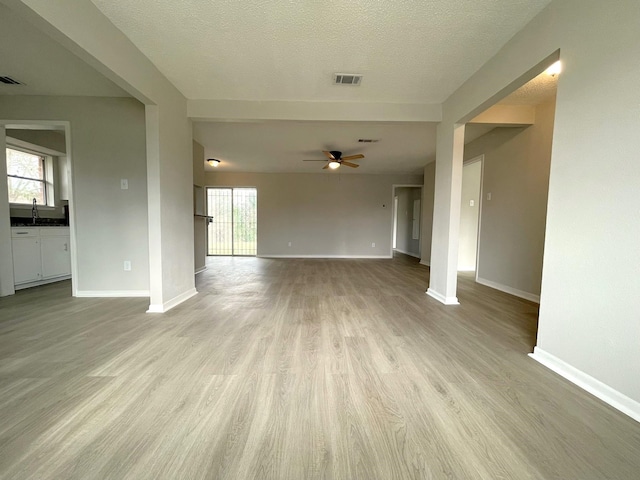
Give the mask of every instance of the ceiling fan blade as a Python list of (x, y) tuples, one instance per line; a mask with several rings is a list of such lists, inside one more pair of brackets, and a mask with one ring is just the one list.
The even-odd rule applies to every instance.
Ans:
[(329, 164), (328, 163), (321, 169), (328, 169), (329, 168)]
[(335, 160), (335, 157), (330, 153), (332, 152), (326, 151), (322, 151), (327, 157), (330, 160)]
[(342, 160), (341, 165), (345, 165), (354, 168), (358, 168), (359, 166), (359, 165)]
[(348, 160), (346, 161), (360, 159), (366, 157), (362, 154), (355, 154), (357, 155), (345, 156), (347, 157), (342, 157), (342, 160)]
[(325, 162), (328, 160), (324, 159), (305, 159), (301, 161), (310, 162), (319, 162), (317, 161)]

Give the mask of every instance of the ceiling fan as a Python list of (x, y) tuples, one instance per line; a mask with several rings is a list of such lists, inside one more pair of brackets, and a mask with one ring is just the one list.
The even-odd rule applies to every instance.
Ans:
[(342, 165), (348, 166), (352, 168), (357, 168), (360, 166), (358, 164), (352, 163), (349, 161), (365, 158), (363, 154), (349, 155), (351, 156), (342, 157), (342, 151), (322, 151), (328, 159), (308, 160), (302, 160), (305, 161), (318, 161), (329, 162), (322, 168), (325, 169), (329, 168), (333, 169), (337, 169)]

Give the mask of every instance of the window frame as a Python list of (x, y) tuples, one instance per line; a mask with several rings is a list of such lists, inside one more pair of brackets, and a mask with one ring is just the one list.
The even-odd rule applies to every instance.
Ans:
[[(43, 207), (50, 208), (54, 208), (53, 202), (50, 193), (50, 187), (48, 179), (49, 168), (48, 168), (51, 161), (51, 157), (41, 152), (22, 147), (20, 147), (7, 143), (6, 145), (6, 149), (28, 154), (39, 157), (42, 164), (42, 179), (14, 175), (7, 173), (7, 178), (13, 178), (41, 182), (43, 186), (44, 197), (45, 203), (38, 204), (38, 208)], [(10, 206), (20, 207), (31, 206), (33, 203), (22, 203), (9, 201)]]

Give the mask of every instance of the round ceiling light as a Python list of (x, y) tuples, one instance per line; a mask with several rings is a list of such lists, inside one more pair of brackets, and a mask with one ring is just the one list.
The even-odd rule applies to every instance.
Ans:
[(339, 162), (334, 160), (329, 163), (329, 167), (332, 169), (336, 169), (341, 166)]
[(220, 163), (220, 160), (216, 159), (208, 159), (207, 161), (210, 166), (214, 167), (218, 167)]

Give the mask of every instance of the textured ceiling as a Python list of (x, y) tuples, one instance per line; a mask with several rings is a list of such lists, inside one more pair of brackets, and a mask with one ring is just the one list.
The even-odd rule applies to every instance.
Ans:
[(126, 92), (49, 37), (21, 18), (6, 7), (0, 3), (0, 75), (9, 76), (25, 84), (20, 86), (0, 85), (0, 95), (75, 95), (98, 96), (129, 96)]
[[(334, 101), (409, 103), (441, 103), (547, 4), (550, 0), (416, 0), (382, 1), (364, 0), (340, 1), (222, 0), (218, 1), (188, 0), (91, 0), (189, 99), (208, 99)], [(334, 72), (365, 74), (360, 87), (335, 86), (330, 83)]]
[[(341, 150), (344, 156), (359, 153), (364, 153), (366, 158), (359, 161), (361, 166), (357, 169), (343, 167), (339, 169), (341, 173), (353, 173), (378, 174), (395, 173), (420, 174), (428, 160), (435, 155), (436, 123), (331, 122), (195, 122), (193, 128), (195, 139), (205, 147), (205, 157), (221, 159), (220, 171), (272, 172), (322, 172), (323, 162), (303, 162), (304, 159), (323, 159), (322, 150)], [(378, 143), (365, 144), (357, 142), (359, 138), (380, 139)]]
[(506, 105), (538, 105), (553, 98), (556, 94), (559, 75), (552, 76), (546, 73), (542, 73), (499, 102), (499, 104)]

